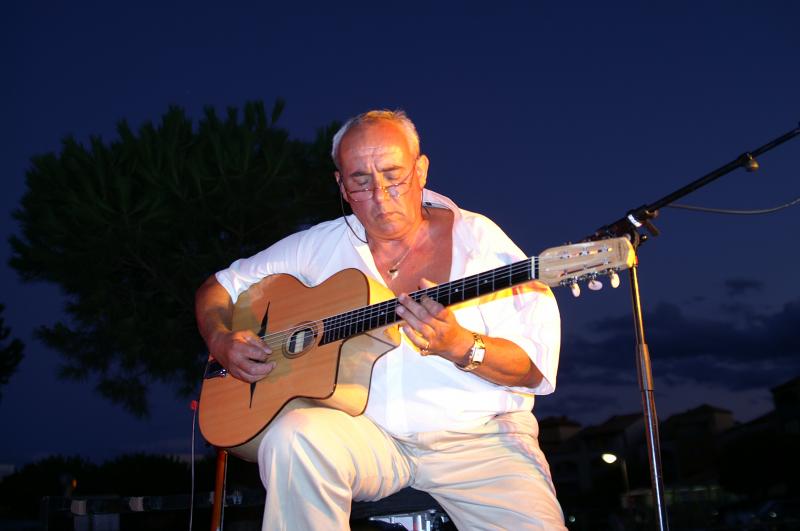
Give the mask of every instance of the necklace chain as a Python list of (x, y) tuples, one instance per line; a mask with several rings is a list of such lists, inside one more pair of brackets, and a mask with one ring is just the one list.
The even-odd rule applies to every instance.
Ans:
[(387, 273), (392, 281), (399, 275), (399, 267), (419, 242), (421, 233), (424, 237), (424, 230), (421, 229), (410, 246), (406, 250), (400, 258), (388, 269), (387, 268)]
[[(412, 244), (398, 260), (386, 271), (392, 281), (399, 275), (399, 267), (401, 264), (409, 254), (411, 250), (415, 247), (419, 236), (417, 236)], [(368, 244), (367, 240), (363, 239), (358, 235), (350, 224), (344, 211), (344, 206), (342, 197), (340, 194), (340, 203), (342, 210), (342, 216), (349, 229), (354, 236), (356, 238), (363, 243)], [(430, 212), (427, 205), (424, 201), (422, 204), (426, 217), (430, 218)]]
[(411, 245), (405, 252), (400, 259), (396, 261), (392, 267), (387, 270), (387, 272), (391, 279), (393, 280), (398, 276), (399, 272), (399, 265), (403, 262), (410, 252), (415, 245)]

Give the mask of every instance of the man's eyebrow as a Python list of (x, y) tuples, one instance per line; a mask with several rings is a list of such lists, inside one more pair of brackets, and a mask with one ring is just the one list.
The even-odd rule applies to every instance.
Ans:
[[(380, 173), (384, 173), (403, 169), (403, 166), (398, 164), (392, 164), (392, 165), (381, 168), (378, 170)], [(374, 174), (370, 171), (355, 170), (347, 175), (350, 177), (354, 177), (371, 176)]]
[(372, 172), (367, 171), (356, 170), (348, 174), (348, 177), (357, 177), (368, 176), (372, 176)]

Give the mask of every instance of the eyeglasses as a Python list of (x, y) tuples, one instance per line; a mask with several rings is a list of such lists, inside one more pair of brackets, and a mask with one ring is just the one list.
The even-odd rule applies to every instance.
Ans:
[(411, 178), (416, 168), (416, 161), (414, 161), (411, 170), (405, 178), (398, 183), (385, 186), (379, 186), (371, 188), (364, 188), (357, 190), (349, 190), (343, 186), (345, 191), (350, 199), (355, 202), (361, 202), (371, 200), (374, 196), (375, 190), (380, 190), (388, 194), (390, 197), (395, 198), (407, 193), (411, 186)]

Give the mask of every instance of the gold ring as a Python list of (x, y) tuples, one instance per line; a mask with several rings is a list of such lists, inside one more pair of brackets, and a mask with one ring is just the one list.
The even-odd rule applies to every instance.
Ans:
[(430, 341), (426, 340), (427, 342), (426, 346), (424, 347), (420, 350), (420, 354), (423, 356), (425, 356), (429, 355), (430, 352), (429, 351)]

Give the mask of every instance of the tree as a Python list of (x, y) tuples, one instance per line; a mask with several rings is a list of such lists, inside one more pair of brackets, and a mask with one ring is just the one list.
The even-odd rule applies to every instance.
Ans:
[[(0, 480), (0, 522), (3, 517), (26, 518), (36, 518), (40, 511), (42, 498), (46, 496), (70, 498), (74, 497), (109, 496), (152, 496), (175, 495), (184, 493), (191, 483), (190, 465), (168, 456), (136, 453), (122, 455), (98, 465), (80, 456), (52, 456), (25, 465), (20, 469)], [(214, 460), (200, 461), (199, 466), (210, 479), (198, 485), (213, 485)], [(255, 471), (257, 480), (257, 468), (248, 464), (249, 469)], [(237, 460), (243, 464), (238, 467), (245, 467), (245, 461)]]
[(24, 345), (19, 339), (15, 338), (7, 342), (11, 333), (10, 329), (5, 326), (3, 317), (4, 305), (0, 304), (0, 401), (2, 398), (1, 388), (9, 382), (10, 378), (16, 370), (23, 357)]
[(155, 381), (167, 382), (185, 395), (198, 388), (206, 353), (193, 318), (194, 292), (207, 276), (237, 258), (253, 254), (302, 226), (338, 215), (339, 202), (332, 175), (334, 167), (328, 153), (336, 123), (320, 129), (312, 143), (290, 139), (287, 131), (276, 126), (284, 104), (278, 99), (268, 117), (262, 102), (246, 103), (241, 117), (236, 108), (228, 109), (226, 118), (220, 119), (212, 108), (207, 108), (196, 129), (180, 108), (170, 107), (157, 126), (147, 122), (135, 134), (124, 120), (117, 125), (119, 138), (107, 144), (94, 135), (86, 146), (67, 136), (60, 152), (33, 157), (21, 206), (14, 214), (22, 234), (11, 238), (13, 253), (11, 264), (24, 279), (57, 283), (66, 295), (66, 313), (69, 318), (37, 329), (37, 336), (62, 356), (61, 376), (78, 380), (97, 377), (97, 391), (139, 416), (148, 414), (148, 387)]
[(5, 477), (0, 483), (0, 516), (18, 518), (35, 518), (38, 513), (43, 496), (70, 496), (74, 494), (92, 494), (103, 491), (94, 490), (99, 486), (97, 466), (84, 458), (78, 457), (53, 456), (25, 465), (19, 470)]

